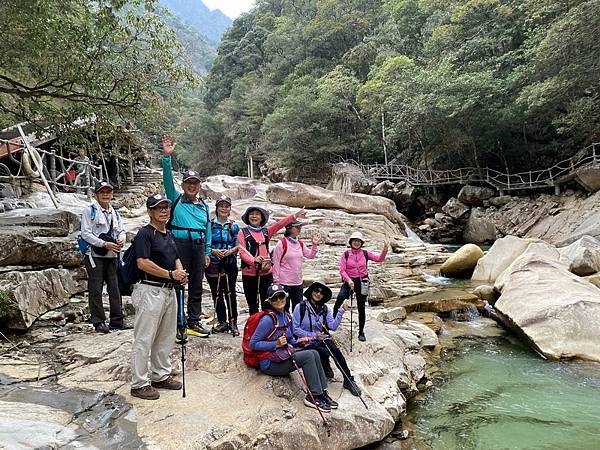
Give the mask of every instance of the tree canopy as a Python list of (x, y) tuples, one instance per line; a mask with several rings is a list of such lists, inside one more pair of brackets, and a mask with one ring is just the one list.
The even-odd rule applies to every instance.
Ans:
[(129, 117), (147, 113), (155, 109), (165, 95), (194, 84), (197, 78), (181, 58), (181, 47), (175, 38), (175, 34), (158, 15), (155, 0), (3, 0), (0, 4), (0, 21), (3, 49), (0, 53), (0, 127), (24, 120), (54, 124), (64, 124), (92, 114), (105, 117)]
[(548, 1), (544, 0), (259, 0), (253, 11), (238, 18), (222, 39), (214, 65), (206, 80), (205, 104), (199, 114), (211, 124), (197, 128), (186, 158), (200, 168), (218, 154), (222, 169), (241, 172), (245, 166), (243, 159), (248, 152), (258, 159), (275, 159), (300, 174), (323, 169), (323, 163), (352, 159), (364, 162), (384, 161), (383, 151), (405, 163), (436, 168), (476, 165), (515, 170), (550, 164), (598, 138), (600, 113), (599, 90), (599, 45), (600, 2), (593, 0)]

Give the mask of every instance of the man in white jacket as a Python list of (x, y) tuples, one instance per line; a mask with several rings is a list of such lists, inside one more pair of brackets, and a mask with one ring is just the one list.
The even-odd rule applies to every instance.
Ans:
[[(88, 296), (90, 315), (90, 321), (94, 326), (96, 332), (107, 333), (112, 329), (128, 329), (132, 327), (124, 325), (121, 298), (118, 286), (118, 254), (125, 243), (126, 235), (120, 216), (111, 204), (113, 197), (113, 187), (107, 182), (96, 182), (95, 189), (95, 201), (90, 205), (86, 207), (82, 215), (81, 230), (81, 237), (89, 244), (84, 261), (88, 277)], [(102, 290), (105, 282), (106, 282), (110, 308), (110, 319), (108, 327), (106, 323), (106, 317), (102, 302)]]

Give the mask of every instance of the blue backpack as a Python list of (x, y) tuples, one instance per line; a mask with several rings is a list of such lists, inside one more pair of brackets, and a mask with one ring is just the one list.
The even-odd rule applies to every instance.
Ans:
[[(77, 238), (77, 247), (80, 252), (84, 255), (87, 253), (89, 247), (89, 243), (82, 238), (81, 233), (81, 221), (80, 223), (80, 233)], [(97, 213), (97, 209), (96, 207), (94, 204), (90, 205), (91, 211), (91, 221), (95, 220)]]

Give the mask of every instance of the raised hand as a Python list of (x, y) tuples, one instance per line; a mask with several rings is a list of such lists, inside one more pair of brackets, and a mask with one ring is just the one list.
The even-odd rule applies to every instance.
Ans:
[(296, 212), (294, 215), (296, 219), (301, 218), (305, 218), (306, 216), (306, 212), (304, 208), (303, 206), (303, 208)]
[(166, 134), (162, 136), (163, 153), (168, 156), (172, 154), (177, 144), (173, 141), (172, 137), (168, 134)]
[(312, 236), (311, 241), (313, 245), (317, 245), (319, 244), (321, 240), (321, 236), (319, 232), (317, 230)]

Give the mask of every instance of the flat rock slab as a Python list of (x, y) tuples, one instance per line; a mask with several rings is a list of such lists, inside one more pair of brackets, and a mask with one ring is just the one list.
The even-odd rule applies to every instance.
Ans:
[(475, 295), (459, 289), (445, 289), (445, 290), (416, 295), (391, 302), (386, 306), (401, 306), (405, 308), (408, 313), (417, 312), (426, 312), (445, 313), (455, 310), (473, 307), (480, 309), (484, 307), (484, 302)]

